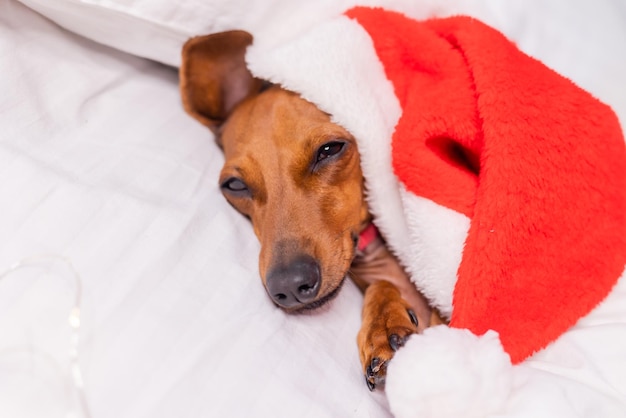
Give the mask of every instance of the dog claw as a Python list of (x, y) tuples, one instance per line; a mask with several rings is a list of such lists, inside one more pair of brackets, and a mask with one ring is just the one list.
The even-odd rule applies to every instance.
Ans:
[(385, 382), (386, 366), (386, 361), (376, 357), (371, 360), (371, 361), (367, 368), (365, 378), (368, 387), (371, 392), (377, 387), (383, 387)]
[(372, 376), (379, 371), (382, 365), (379, 358), (375, 357), (371, 362), (369, 366), (368, 367), (368, 376)]
[(381, 376), (374, 375), (370, 376), (365, 376), (365, 380), (369, 390), (373, 391), (377, 388), (384, 388), (385, 384), (385, 375)]
[(413, 310), (412, 309), (408, 309), (407, 311), (411, 321), (413, 324), (413, 325), (417, 327), (418, 325), (418, 320)]
[(393, 351), (395, 352), (405, 344), (407, 338), (405, 337), (403, 338), (396, 334), (393, 334), (389, 336), (389, 344)]

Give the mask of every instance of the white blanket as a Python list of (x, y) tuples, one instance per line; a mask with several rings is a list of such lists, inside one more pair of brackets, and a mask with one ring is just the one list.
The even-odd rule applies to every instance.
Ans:
[[(79, 362), (84, 384), (81, 390), (70, 374), (71, 331), (66, 321), (76, 293), (68, 268), (56, 258), (48, 258), (0, 279), (0, 416), (22, 417), (41, 416), (145, 417), (256, 416), (281, 417), (390, 416), (385, 396), (369, 392), (362, 378), (355, 341), (360, 315), (360, 293), (349, 283), (329, 308), (310, 316), (289, 316), (274, 308), (263, 291), (257, 272), (258, 245), (248, 224), (224, 202), (215, 184), (222, 158), (209, 133), (186, 116), (180, 108), (175, 70), (98, 45), (65, 31), (12, 0), (0, 2), (0, 54), (2, 66), (0, 106), (0, 195), (1, 267), (37, 254), (58, 254), (70, 259), (82, 279)], [(420, 17), (461, 12), (476, 15), (514, 39), (523, 50), (536, 57), (613, 106), (622, 122), (626, 120), (626, 50), (626, 12), (620, 2), (519, 1), (384, 2)], [(491, 380), (484, 391), (501, 390), (508, 403), (498, 416), (595, 416), (618, 416), (626, 379), (619, 368), (598, 370), (586, 366), (588, 358), (574, 356), (580, 346), (593, 339), (607, 349), (596, 356), (615, 356), (615, 364), (624, 365), (616, 341), (600, 341), (586, 322), (549, 354), (538, 354), (529, 366), (509, 375), (509, 365), (501, 360), (509, 386)], [(240, 21), (257, 36), (259, 51), (302, 36), (310, 27), (352, 3), (322, 2), (283, 26), (270, 10), (265, 28), (258, 13), (263, 3), (236, 13), (229, 9), (240, 2), (220, 2), (224, 15), (216, 26), (206, 14), (207, 28), (235, 28)], [(395, 412), (445, 414), (450, 399), (438, 389), (452, 390), (444, 372), (454, 365), (433, 363), (418, 355), (410, 356), (417, 338), (398, 354), (395, 365), (416, 363), (429, 368), (406, 376), (391, 368), (403, 385), (431, 374), (432, 391), (414, 391), (420, 403), (414, 410)], [(170, 37), (172, 48), (157, 51), (151, 57), (167, 63), (177, 63), (177, 46), (192, 34), (203, 34), (197, 25)], [(104, 32), (98, 40), (141, 55), (143, 39)], [(606, 303), (592, 324), (602, 323), (620, 307)], [(599, 399), (608, 410), (588, 409), (584, 402)], [(617, 395), (608, 400), (607, 381)], [(63, 14), (65, 22), (78, 22), (71, 15)], [(83, 391), (85, 407), (76, 399)], [(347, 113), (352, 103), (340, 102)], [(584, 397), (577, 389), (590, 388)], [(87, 36), (89, 25), (81, 25)]]

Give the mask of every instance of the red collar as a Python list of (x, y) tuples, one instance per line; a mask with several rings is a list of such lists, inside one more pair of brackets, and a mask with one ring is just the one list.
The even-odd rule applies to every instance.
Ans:
[(377, 229), (373, 223), (371, 223), (360, 233), (357, 247), (358, 251), (363, 252), (376, 238), (379, 234)]

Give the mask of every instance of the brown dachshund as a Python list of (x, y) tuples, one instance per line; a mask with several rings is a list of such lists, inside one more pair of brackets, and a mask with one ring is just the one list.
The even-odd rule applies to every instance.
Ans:
[[(316, 308), (331, 300), (338, 292), (346, 276), (350, 276), (364, 292), (363, 323), (357, 339), (362, 364), (368, 386), (371, 390), (384, 384), (387, 363), (410, 335), (441, 321), (409, 280), (405, 272), (374, 231), (365, 197), (364, 183), (356, 141), (350, 133), (332, 121), (330, 116), (296, 94), (254, 78), (245, 65), (244, 54), (253, 37), (246, 32), (232, 31), (190, 39), (184, 47), (180, 75), (182, 100), (186, 111), (213, 131), (226, 158), (219, 180), (222, 192), (230, 204), (250, 220), (261, 245), (259, 264), (260, 275), (268, 294), (276, 305), (288, 312), (298, 312)], [(359, 238), (365, 230), (371, 239)]]

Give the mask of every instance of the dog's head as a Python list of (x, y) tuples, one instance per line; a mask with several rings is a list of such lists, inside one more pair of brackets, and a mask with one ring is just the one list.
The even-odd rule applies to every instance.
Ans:
[(192, 39), (185, 44), (180, 75), (183, 104), (187, 112), (214, 132), (225, 156), (225, 163), (219, 180), (223, 194), (233, 207), (250, 219), (261, 246), (259, 265), (261, 277), (269, 295), (276, 304), (289, 312), (318, 307), (330, 299), (338, 292), (353, 259), (359, 233), (369, 221), (368, 209), (364, 199), (363, 178), (355, 139), (342, 127), (332, 122), (330, 116), (296, 94), (253, 77), (245, 65), (245, 51), (253, 39), (247, 32), (232, 31)]

